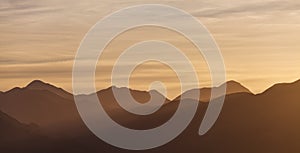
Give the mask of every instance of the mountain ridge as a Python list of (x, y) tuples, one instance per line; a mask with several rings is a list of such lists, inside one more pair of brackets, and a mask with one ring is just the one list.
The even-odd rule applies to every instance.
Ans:
[[(40, 80), (34, 80), (30, 82), (24, 87), (14, 87), (6, 91), (0, 91), (0, 94), (7, 94), (7, 93), (19, 90), (27, 89), (34, 90), (47, 90), (52, 91), (48, 89), (51, 88), (59, 90), (65, 94), (69, 95), (68, 96), (72, 95), (73, 97), (73, 94), (64, 89), (60, 87), (58, 87), (50, 83)], [(242, 92), (252, 93), (256, 95), (259, 95), (264, 93), (268, 91), (268, 90), (277, 86), (295, 84), (300, 84), (300, 79), (298, 79), (298, 80), (290, 82), (275, 83), (261, 92), (259, 93), (254, 93), (252, 92), (246, 87), (239, 82), (234, 80), (231, 80), (227, 81), (219, 86), (213, 87), (207, 87), (191, 89), (182, 93), (176, 97), (172, 99), (167, 99), (171, 101), (176, 100), (177, 100), (178, 97), (186, 92), (194, 90), (206, 90), (223, 86), (226, 84), (230, 86), (234, 85), (242, 87), (244, 91)], [(126, 87), (120, 87), (113, 85), (106, 88), (98, 90), (98, 91), (95, 92), (98, 93), (102, 91), (109, 90), (113, 88), (120, 89), (125, 88), (131, 90), (129, 91), (148, 92), (156, 92), (162, 95), (159, 91), (155, 90), (139, 90)], [(81, 95), (90, 95), (94, 93), (89, 93), (87, 94), (78, 94)], [(230, 93), (225, 93), (228, 94), (232, 94)], [(62, 95), (60, 94), (59, 94), (57, 95)], [(74, 96), (79, 96), (77, 95), (76, 95)]]
[[(208, 107), (208, 103), (200, 102), (198, 106), (196, 115), (185, 131), (172, 141), (164, 146), (151, 150), (146, 150), (145, 153), (151, 153), (170, 152), (175, 153), (184, 152), (191, 147), (193, 152), (214, 152), (218, 153), (227, 152), (237, 153), (242, 152), (254, 152), (261, 153), (265, 152), (280, 153), (288, 151), (293, 152), (299, 152), (300, 133), (298, 129), (300, 128), (299, 109), (300, 111), (300, 96), (298, 93), (300, 90), (300, 80), (290, 83), (276, 84), (261, 94), (256, 94), (245, 92), (234, 93), (226, 95), (224, 105), (220, 115), (215, 124), (209, 132), (203, 136), (198, 135), (199, 126)], [(101, 141), (90, 132), (81, 119), (77, 111), (74, 101), (65, 99), (53, 93), (46, 90), (36, 90), (16, 88), (9, 96), (0, 96), (0, 109), (3, 109), (3, 103), (8, 104), (15, 103), (8, 108), (18, 113), (23, 113), (18, 116), (23, 117), (27, 114), (31, 114), (27, 119), (39, 117), (37, 121), (51, 120), (52, 124), (51, 129), (57, 128), (57, 131), (48, 132), (45, 126), (41, 127), (44, 133), (48, 136), (56, 135), (55, 139), (60, 145), (51, 146), (51, 148), (63, 148), (64, 152), (71, 152), (75, 153), (104, 151), (110, 153), (114, 152), (129, 153), (130, 151), (121, 150), (113, 147)], [(106, 92), (102, 90), (97, 93), (107, 106), (115, 106), (107, 109), (110, 117), (118, 123), (129, 128), (142, 130), (159, 126), (168, 121), (176, 110), (180, 101), (173, 101), (164, 105), (156, 112), (148, 116), (135, 116), (124, 111), (118, 108), (115, 99), (110, 98), (112, 94), (111, 88), (107, 88)], [(6, 151), (11, 153), (11, 148), (17, 148), (25, 142), (12, 142), (13, 145)], [(75, 122), (57, 122), (68, 114), (71, 116), (67, 120), (75, 120)], [(141, 91), (142, 95), (149, 95), (148, 91)], [(23, 151), (24, 152), (32, 152), (31, 148)], [(185, 99), (183, 101), (191, 102), (194, 100)], [(45, 142), (41, 138), (37, 141)], [(8, 133), (13, 135), (14, 133)], [(50, 105), (55, 104), (55, 106)]]
[[(59, 94), (56, 92), (53, 93), (55, 93), (59, 95), (63, 95), (65, 94), (67, 95), (73, 95), (73, 94), (62, 88), (54, 85), (50, 83), (40, 80), (34, 80), (30, 82), (24, 87), (14, 87), (6, 91), (0, 91), (0, 94), (4, 94), (17, 90), (27, 89), (36, 90), (48, 90), (53, 92), (50, 88), (56, 89), (61, 91), (58, 92), (63, 92), (64, 94), (60, 94)], [(208, 89), (215, 88), (222, 86), (225, 84), (235, 84), (240, 85), (240, 86), (245, 88), (245, 91), (253, 93), (250, 90), (237, 81), (231, 80), (228, 81), (224, 83), (219, 86), (215, 87), (207, 87), (191, 89), (190, 90)], [(126, 87), (120, 87), (113, 85), (106, 88), (96, 91), (97, 93), (103, 91), (113, 88), (117, 88), (119, 89), (126, 88), (132, 91), (149, 92), (157, 92), (162, 95), (159, 91), (155, 90), (139, 90)], [(89, 95), (94, 93), (88, 93), (86, 94), (78, 94), (81, 95)], [(176, 97), (174, 98), (168, 100), (175, 100), (176, 98)], [(181, 93), (182, 94), (185, 92)], [(299, 79), (298, 81), (300, 81)], [(276, 85), (275, 83), (274, 85)], [(75, 96), (77, 96), (76, 94)]]
[[(213, 87), (207, 87), (195, 89), (192, 89), (184, 92), (172, 100), (186, 99), (191, 99), (198, 100), (202, 102), (208, 102), (211, 98), (212, 90), (214, 90), (218, 92), (215, 93), (215, 97), (212, 97), (212, 99), (217, 98), (223, 96), (222, 93), (219, 93), (218, 90), (224, 88), (226, 89), (225, 94), (226, 95), (236, 93), (241, 93), (243, 92), (248, 93), (252, 93), (251, 91), (240, 83), (236, 81), (232, 80), (231, 80), (224, 83), (219, 86)], [(192, 95), (199, 95), (199, 97), (195, 97)], [(225, 87), (226, 85), (226, 88)]]

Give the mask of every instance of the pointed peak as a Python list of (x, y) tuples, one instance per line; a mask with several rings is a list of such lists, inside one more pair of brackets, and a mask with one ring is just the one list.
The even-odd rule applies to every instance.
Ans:
[(235, 87), (233, 86), (240, 87), (244, 87), (244, 88), (246, 87), (239, 82), (234, 80), (230, 80), (228, 81), (227, 81), (218, 86), (211, 86), (200, 88), (201, 89), (209, 89), (214, 88), (221, 87), (225, 85), (228, 87)]
[(274, 84), (270, 87), (266, 89), (266, 90), (259, 94), (262, 94), (274, 91), (275, 90), (284, 90), (286, 88), (295, 88), (299, 89), (300, 85), (300, 80), (295, 80), (297, 81), (286, 83), (278, 83)]
[(19, 87), (15, 87), (5, 92), (6, 93), (14, 93), (19, 91), (23, 89)]
[(40, 80), (35, 80), (31, 82), (25, 87), (25, 89), (36, 90), (48, 90), (52, 88), (56, 89), (57, 87), (54, 86), (48, 83), (46, 83)]
[(230, 84), (234, 84), (241, 85), (241, 83), (237, 81), (233, 80), (230, 80), (225, 83)]
[(226, 82), (228, 93), (226, 94), (232, 93), (243, 92), (252, 93), (251, 91), (239, 82), (232, 80)]
[(40, 80), (33, 80), (33, 81), (29, 83), (26, 87), (26, 88), (37, 87), (47, 86), (51, 85)]
[(73, 95), (72, 94), (68, 92), (63, 89), (48, 83), (46, 83), (40, 80), (35, 80), (31, 82), (25, 87), (25, 89), (34, 90), (46, 90), (53, 93), (58, 95), (67, 99), (72, 99)]
[(295, 81), (294, 80), (293, 84), (300, 84), (300, 79)]
[(230, 80), (228, 81), (227, 81), (219, 86), (220, 87), (226, 85), (228, 87), (236, 86), (236, 87), (240, 86), (241, 87), (245, 87), (239, 82), (234, 80)]

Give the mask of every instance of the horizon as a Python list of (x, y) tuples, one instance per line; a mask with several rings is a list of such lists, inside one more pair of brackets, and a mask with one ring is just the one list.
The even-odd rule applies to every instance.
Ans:
[[(213, 86), (215, 87), (208, 86), (197, 88), (190, 89), (182, 92), (174, 97), (169, 97), (165, 95), (159, 91), (155, 89), (147, 90), (142, 90), (131, 88), (124, 86), (120, 86), (112, 85), (102, 89), (96, 90), (96, 92), (97, 92), (108, 89), (113, 87), (120, 88), (127, 88), (131, 90), (138, 91), (146, 91), (144, 92), (156, 91), (165, 97), (170, 100), (174, 100), (177, 97), (181, 95), (185, 92), (195, 89), (213, 88), (219, 87), (225, 84), (226, 83), (230, 82), (234, 82), (239, 84), (243, 87), (244, 87), (249, 90), (252, 94), (257, 95), (264, 93), (266, 91), (276, 85), (283, 84), (292, 84), (297, 82), (300, 81), (300, 78), (290, 82), (279, 82), (272, 85), (265, 89), (261, 92), (256, 93), (252, 91), (246, 86), (239, 82), (235, 80), (229, 80), (225, 82), (218, 86)], [(44, 80), (39, 79), (35, 79), (27, 83), (26, 85), (22, 86), (15, 86), (9, 89), (10, 90), (2, 91), (0, 89), (0, 92), (5, 93), (10, 91), (16, 88), (25, 88), (32, 83), (36, 81), (41, 82), (44, 84), (48, 84), (53, 86), (57, 88), (60, 88), (65, 91), (75, 96), (72, 91), (69, 91), (65, 89), (64, 88), (50, 82), (48, 82)], [(89, 95), (94, 93), (84, 93), (84, 95)], [(80, 93), (79, 95), (81, 95)]]

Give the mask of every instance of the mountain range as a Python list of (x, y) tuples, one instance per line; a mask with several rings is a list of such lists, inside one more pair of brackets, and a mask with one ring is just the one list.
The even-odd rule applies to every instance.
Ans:
[[(225, 102), (221, 113), (217, 121), (211, 130), (203, 136), (198, 136), (198, 129), (206, 110), (211, 92), (211, 88), (193, 89), (182, 94), (193, 94), (196, 92), (200, 92), (200, 102), (193, 99), (183, 99), (183, 101), (195, 102), (199, 103), (198, 109), (196, 115), (187, 129), (173, 141), (161, 147), (142, 152), (173, 152), (213, 152), (218, 153), (231, 152), (235, 153), (246, 152), (269, 153), (296, 152), (300, 152), (300, 110), (300, 80), (292, 83), (283, 83), (274, 85), (262, 93), (258, 94), (251, 93), (248, 89), (237, 82), (233, 81), (227, 82), (227, 90), (225, 98)], [(73, 95), (62, 89), (41, 81), (35, 80), (23, 88), (14, 88), (5, 92), (0, 92), (0, 150), (5, 153), (18, 152), (54, 152), (68, 152), (72, 153), (83, 152), (131, 152), (131, 151), (115, 148), (105, 143), (92, 134), (82, 121), (77, 111)], [(159, 126), (171, 118), (178, 106), (181, 95), (172, 100), (165, 98), (165, 104), (156, 112), (150, 115), (145, 116), (141, 116), (130, 113), (120, 107), (113, 95), (113, 90), (121, 94), (127, 88), (112, 87), (101, 90), (96, 93), (104, 108), (111, 118), (120, 124), (129, 128), (136, 129), (147, 129)], [(151, 95), (157, 97), (164, 98), (158, 91), (141, 91), (129, 89), (133, 97), (140, 103), (145, 103), (150, 99)]]

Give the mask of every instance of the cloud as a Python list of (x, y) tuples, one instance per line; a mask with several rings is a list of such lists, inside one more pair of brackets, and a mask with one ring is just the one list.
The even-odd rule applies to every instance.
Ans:
[[(245, 80), (250, 77), (257, 78), (257, 82), (252, 85), (253, 89), (261, 88), (259, 85), (261, 76), (280, 76), (283, 81), (299, 76), (299, 68), (294, 65), (299, 65), (299, 48), (300, 2), (293, 0), (271, 0), (266, 1), (256, 0), (248, 1), (240, 0), (182, 1), (134, 0), (114, 1), (104, 0), (100, 2), (97, 0), (86, 1), (82, 0), (75, 1), (71, 0), (0, 0), (0, 31), (1, 35), (0, 42), (0, 77), (2, 80), (1, 88), (13, 87), (17, 84), (24, 84), (35, 78), (63, 84), (63, 88), (71, 88), (71, 83), (72, 61), (75, 55), (80, 42), (84, 35), (93, 24), (106, 15), (121, 8), (137, 4), (150, 3), (162, 3), (177, 7), (191, 13), (200, 18), (213, 34), (219, 44), (221, 49), (224, 54), (229, 79)], [(143, 80), (152, 79), (140, 74), (142, 86)], [(276, 67), (276, 71), (271, 67), (279, 63), (283, 65)], [(178, 18), (178, 22), (181, 22), (180, 16), (169, 16), (172, 18)], [(251, 20), (249, 16), (260, 17), (262, 18)], [(274, 57), (276, 50), (280, 55)], [(280, 74), (286, 74), (288, 70), (289, 75), (284, 76)], [(108, 58), (105, 64), (110, 64)], [(163, 74), (162, 78), (170, 76)]]
[(39, 18), (44, 14), (55, 13), (53, 12), (58, 13), (63, 8), (44, 5), (38, 1), (28, 0), (25, 1), (21, 0), (2, 0), (1, 2), (0, 11), (0, 15), (1, 21), (0, 19), (0, 24), (5, 24), (9, 22), (17, 21), (21, 20), (24, 21), (30, 21), (29, 19), (25, 19), (28, 18), (30, 16), (36, 16)]
[(15, 59), (17, 58), (11, 59), (2, 59), (1, 57), (0, 61), (0, 65), (8, 65), (25, 64), (48, 64), (62, 62), (69, 62), (74, 60), (74, 57), (69, 57), (71, 58), (63, 58), (47, 59), (39, 60), (35, 60), (27, 59), (29, 60), (23, 59)]
[(220, 5), (219, 7), (206, 9), (201, 9), (197, 11), (196, 11), (192, 14), (198, 17), (213, 17), (215, 18), (220, 17), (224, 17), (246, 13), (247, 14), (257, 15), (260, 14), (271, 14), (275, 12), (286, 11), (290, 11), (294, 12), (300, 10), (300, 2), (298, 1), (281, 1), (277, 0), (279, 1), (263, 1), (246, 3), (238, 4), (233, 4), (228, 6), (226, 5)]

